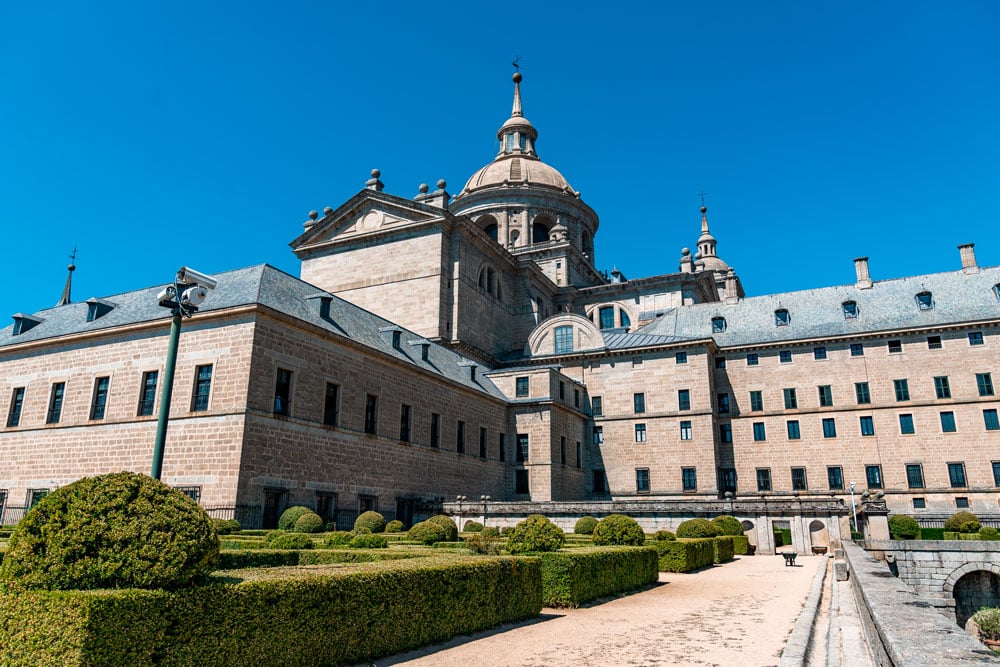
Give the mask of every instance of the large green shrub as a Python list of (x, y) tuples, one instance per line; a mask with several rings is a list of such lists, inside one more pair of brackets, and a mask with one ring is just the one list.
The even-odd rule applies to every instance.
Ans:
[(313, 540), (305, 534), (299, 533), (278, 533), (268, 540), (269, 547), (273, 549), (310, 549), (315, 547)]
[(484, 537), (500, 537), (501, 533), (499, 528), (491, 526), (484, 526), (484, 527), (480, 534)]
[(296, 520), (293, 527), (294, 532), (299, 533), (318, 533), (323, 531), (324, 527), (324, 520), (317, 514), (312, 511), (305, 513)]
[(584, 516), (577, 520), (574, 527), (574, 533), (582, 535), (592, 535), (598, 524), (598, 520), (594, 517), (590, 516)]
[(430, 520), (416, 523), (410, 529), (407, 534), (407, 540), (418, 542), (429, 545), (442, 541), (448, 541), (448, 533), (444, 526)]
[(533, 552), (546, 552), (555, 551), (562, 547), (565, 541), (565, 536), (562, 530), (555, 525), (546, 516), (535, 514), (518, 523), (508, 538), (507, 549), (513, 554)]
[(573, 607), (598, 598), (625, 592), (656, 582), (658, 578), (657, 554), (654, 548), (639, 548), (592, 547), (542, 554), (542, 573), (543, 601), (546, 607)]
[(620, 514), (612, 514), (600, 520), (593, 533), (593, 541), (595, 545), (639, 546), (645, 543), (645, 534), (640, 525), (633, 518)]
[(918, 523), (914, 518), (907, 515), (890, 515), (888, 522), (891, 538), (899, 540), (911, 540), (920, 539), (921, 533), (921, 529)]
[(976, 624), (979, 629), (980, 636), (985, 639), (996, 640), (1000, 640), (1000, 608), (992, 607), (983, 607), (973, 614), (971, 618)]
[(219, 541), (211, 520), (202, 508), (183, 493), (147, 476), (128, 471), (81, 479), (51, 492), (28, 513), (13, 532), (0, 571), (0, 579), (29, 588), (54, 589), (140, 588), (176, 588), (186, 586), (211, 571), (218, 556)]
[(314, 510), (304, 506), (293, 506), (286, 509), (279, 518), (277, 529), (284, 531), (292, 531), (297, 520), (303, 515)]
[(327, 536), (323, 543), (325, 547), (337, 547), (349, 545), (354, 536), (351, 532), (345, 531), (334, 531)]
[(227, 535), (239, 532), (241, 528), (240, 523), (234, 519), (223, 519), (213, 518), (212, 522), (218, 536)]
[(458, 540), (458, 528), (456, 522), (450, 517), (443, 515), (436, 515), (427, 520), (442, 527), (446, 532), (446, 539), (441, 541), (447, 541), (452, 542)]
[(964, 534), (973, 534), (978, 533), (982, 526), (978, 519), (972, 520), (966, 522), (961, 525), (960, 532)]
[(672, 541), (660, 541), (653, 543), (659, 555), (659, 570), (671, 572), (687, 572), (712, 565), (714, 560), (714, 551), (711, 539), (684, 539)]
[(384, 536), (376, 534), (370, 534), (368, 535), (358, 535), (354, 536), (350, 543), (350, 548), (361, 549), (384, 549), (388, 547), (388, 541)]
[(654, 537), (656, 541), (672, 541), (677, 539), (676, 535), (672, 532), (668, 530), (659, 530), (655, 533)]
[(1000, 531), (996, 528), (984, 526), (979, 529), (979, 539), (989, 541), (995, 541), (1000, 540)]
[(387, 523), (385, 529), (385, 533), (401, 533), (405, 531), (405, 525), (402, 521), (398, 520), (392, 520)]
[(477, 521), (471, 520), (467, 520), (463, 527), (463, 532), (481, 532), (483, 529), (483, 524)]
[(354, 524), (354, 530), (360, 533), (362, 529), (366, 529), (373, 534), (384, 532), (386, 527), (386, 521), (383, 515), (374, 511), (367, 511), (358, 516)]
[(684, 521), (679, 525), (676, 534), (678, 538), (705, 538), (714, 537), (717, 533), (716, 529), (712, 522), (705, 519), (696, 518)]
[(978, 531), (979, 527), (972, 531), (967, 531), (963, 530), (964, 526), (972, 522), (978, 523), (978, 519), (973, 513), (966, 511), (959, 511), (949, 517), (944, 524), (944, 530), (950, 532), (974, 532)]
[(729, 515), (721, 515), (712, 519), (712, 523), (716, 530), (716, 535), (723, 536), (736, 536), (744, 534), (743, 528), (741, 522), (734, 517)]

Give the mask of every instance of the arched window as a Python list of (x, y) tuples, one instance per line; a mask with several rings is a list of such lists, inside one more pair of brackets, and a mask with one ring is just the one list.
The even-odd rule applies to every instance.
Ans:
[(788, 326), (790, 322), (790, 315), (787, 309), (782, 308), (774, 311), (775, 321), (775, 326)]
[(712, 318), (712, 333), (723, 333), (726, 329), (726, 321), (724, 317), (718, 316)]
[(549, 229), (542, 223), (537, 222), (532, 225), (532, 243), (543, 243), (549, 241)]
[(631, 322), (629, 317), (626, 311), (623, 308), (620, 312), (621, 327), (626, 328), (631, 327)]
[(498, 241), (498, 227), (496, 219), (490, 215), (483, 215), (476, 220), (476, 225), (495, 241)]
[(854, 301), (844, 301), (842, 305), (843, 312), (845, 319), (854, 319), (858, 317), (858, 312), (857, 303)]
[(615, 328), (615, 310), (614, 306), (604, 306), (599, 309), (599, 329), (611, 329)]
[(916, 294), (915, 299), (919, 310), (930, 310), (934, 308), (934, 303), (932, 293), (928, 291), (924, 291)]

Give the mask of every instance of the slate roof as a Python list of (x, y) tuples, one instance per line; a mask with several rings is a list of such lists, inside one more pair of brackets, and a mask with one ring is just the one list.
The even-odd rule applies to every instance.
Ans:
[[(388, 327), (396, 328), (393, 323), (372, 313), (266, 264), (215, 274), (219, 286), (210, 292), (199, 312), (206, 313), (241, 306), (260, 304), (412, 364), (425, 370), (502, 399), (503, 395), (483, 373), (491, 370), (483, 367), (476, 374), (476, 382), (469, 379), (469, 368), (458, 365), (466, 358), (442, 346), (430, 343), (427, 362), (422, 359), (420, 345), (409, 343), (426, 340), (417, 334), (402, 328), (400, 350), (392, 347), (390, 334), (379, 330)], [(17, 344), (159, 320), (168, 320), (170, 312), (159, 306), (156, 296), (163, 284), (102, 298), (116, 307), (92, 322), (87, 322), (88, 303), (81, 302), (45, 309), (31, 315), (43, 322), (16, 336), (12, 325), (0, 330), (0, 355), (5, 347)], [(331, 300), (329, 320), (320, 317), (319, 295), (329, 296)]]
[(606, 347), (610, 350), (617, 350), (669, 344), (687, 341), (693, 338), (707, 338), (707, 335), (687, 337), (668, 335), (651, 334), (639, 332), (629, 333), (618, 330), (613, 332), (604, 332), (603, 336)]
[[(871, 289), (859, 289), (853, 284), (746, 298), (735, 304), (707, 303), (675, 308), (634, 333), (675, 336), (683, 338), (713, 337), (720, 347), (757, 345), (826, 337), (842, 337), (1000, 319), (1000, 300), (994, 288), (1000, 281), (1000, 267), (988, 267), (968, 275), (961, 271), (922, 275), (875, 282)], [(915, 295), (925, 291), (932, 292), (934, 307), (929, 310), (918, 310)], [(857, 302), (858, 318), (845, 318), (842, 303), (847, 301)], [(775, 326), (775, 312), (785, 308), (789, 314), (788, 326)], [(726, 321), (725, 332), (712, 332), (712, 318), (722, 316)]]

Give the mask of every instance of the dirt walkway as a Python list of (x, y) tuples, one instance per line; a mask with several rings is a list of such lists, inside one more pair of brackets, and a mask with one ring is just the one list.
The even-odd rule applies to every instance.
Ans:
[(581, 665), (677, 665), (754, 667), (776, 664), (820, 565), (826, 565), (825, 557), (799, 557), (795, 567), (785, 567), (783, 559), (777, 556), (746, 557), (693, 574), (660, 573), (660, 585), (646, 591), (582, 609), (568, 610), (545, 609), (540, 620), (455, 639), (447, 643), (375, 661), (378, 667), (394, 665), (471, 667)]

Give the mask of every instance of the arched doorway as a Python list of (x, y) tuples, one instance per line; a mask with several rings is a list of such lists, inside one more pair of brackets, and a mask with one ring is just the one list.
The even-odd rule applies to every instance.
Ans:
[(824, 547), (828, 549), (830, 545), (829, 532), (825, 523), (819, 520), (812, 520), (809, 525), (810, 543), (811, 547)]
[(975, 570), (964, 575), (956, 582), (953, 588), (956, 619), (958, 626), (964, 629), (968, 619), (983, 606), (1000, 607), (1000, 575), (986, 570)]

